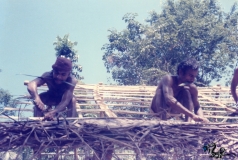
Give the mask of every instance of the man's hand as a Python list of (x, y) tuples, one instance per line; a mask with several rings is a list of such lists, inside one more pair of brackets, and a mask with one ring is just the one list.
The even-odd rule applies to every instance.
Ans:
[(208, 123), (210, 121), (208, 119), (197, 115), (195, 115), (191, 118), (195, 121), (198, 122), (203, 122)]
[(53, 111), (50, 111), (46, 113), (45, 113), (43, 121), (44, 120), (49, 120), (49, 121), (53, 120), (56, 115), (56, 111), (55, 110), (51, 110)]
[(228, 110), (226, 108), (226, 111), (230, 111), (234, 112), (230, 114), (227, 116), (232, 116), (233, 117), (238, 115), (238, 109), (235, 110), (235, 109), (230, 110), (232, 109)]
[(229, 107), (225, 108), (225, 111), (232, 112), (238, 112), (237, 110), (233, 108), (227, 108)]
[(45, 106), (43, 102), (42, 102), (40, 98), (37, 98), (33, 101), (34, 103), (40, 110), (44, 111), (45, 110)]

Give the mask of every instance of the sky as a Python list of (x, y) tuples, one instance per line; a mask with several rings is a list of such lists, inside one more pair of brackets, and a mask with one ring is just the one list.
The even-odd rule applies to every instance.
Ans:
[[(0, 70), (0, 88), (7, 90), (14, 95), (20, 95), (27, 94), (27, 90), (23, 83), (26, 80), (31, 80), (34, 78), (30, 77), (15, 75), (21, 73), (39, 76), (45, 72), (51, 70), (51, 66), (56, 60), (53, 42), (56, 41), (57, 36), (62, 37), (68, 33), (71, 41), (77, 41), (78, 45), (74, 48), (78, 50), (79, 58), (78, 64), (83, 65), (83, 72), (80, 73), (84, 78), (83, 82), (87, 84), (96, 84), (100, 82), (108, 85), (107, 78), (112, 76), (107, 73), (102, 60), (103, 53), (102, 46), (108, 42), (107, 36), (109, 35), (108, 29), (114, 28), (118, 31), (125, 29), (126, 25), (121, 18), (127, 13), (136, 13), (139, 15), (136, 19), (142, 23), (149, 16), (149, 12), (153, 10), (160, 12), (164, 0), (49, 0), (1, 0), (0, 11)], [(221, 6), (226, 12), (230, 9), (233, 3), (238, 1), (238, 0), (218, 0)]]

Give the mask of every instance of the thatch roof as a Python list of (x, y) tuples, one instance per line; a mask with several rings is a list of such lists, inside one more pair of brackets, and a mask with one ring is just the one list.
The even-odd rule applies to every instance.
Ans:
[[(156, 88), (155, 86), (111, 86), (100, 84), (96, 85), (77, 85), (73, 94), (77, 97), (77, 109), (79, 117), (75, 119), (70, 118), (58, 120), (50, 122), (44, 122), (37, 118), (27, 116), (26, 111), (32, 111), (32, 104), (30, 99), (24, 96), (16, 99), (19, 104), (20, 108), (13, 108), (5, 107), (5, 111), (17, 111), (16, 116), (9, 117), (3, 116), (9, 120), (14, 119), (14, 122), (1, 122), (0, 125), (0, 151), (4, 151), (12, 149), (28, 147), (39, 148), (35, 155), (37, 156), (48, 148), (58, 148), (57, 155), (66, 154), (65, 149), (79, 148), (77, 154), (88, 155), (97, 148), (101, 148), (101, 150), (106, 151), (108, 144), (114, 147), (114, 158), (123, 155), (131, 155), (138, 159), (143, 159), (143, 157), (160, 157), (163, 159), (169, 159), (172, 157), (176, 159), (187, 157), (194, 157), (203, 156), (202, 159), (210, 156), (203, 152), (202, 148), (205, 143), (215, 142), (218, 147), (223, 147), (228, 151), (232, 151), (238, 155), (237, 145), (238, 141), (238, 126), (236, 122), (237, 117), (227, 116), (231, 113), (229, 110), (230, 106), (234, 105), (232, 97), (228, 88), (219, 86), (213, 87), (198, 87), (199, 93), (199, 101), (203, 110), (204, 114), (211, 122), (207, 124), (197, 123), (186, 123), (172, 119), (169, 121), (161, 121), (155, 117), (156, 114), (151, 112), (149, 107)], [(42, 91), (48, 89), (44, 86), (39, 89)]]
[[(182, 157), (197, 157), (201, 156), (210, 157), (202, 149), (203, 145), (207, 143), (215, 142), (218, 148), (223, 146), (228, 152), (232, 151), (238, 155), (238, 124), (211, 123), (207, 124), (197, 123), (173, 122), (155, 120), (151, 119), (147, 120), (143, 119), (109, 118), (102, 118), (94, 119), (89, 119), (77, 119), (73, 120), (62, 119), (58, 121), (47, 122), (37, 121), (24, 121), (15, 123), (11, 122), (0, 123), (0, 151), (6, 151), (12, 149), (28, 147), (37, 148), (36, 156), (47, 148), (55, 148), (60, 150), (68, 148), (83, 148), (87, 147), (88, 150), (94, 151), (100, 149), (105, 151), (107, 148), (107, 144), (114, 146), (115, 150), (123, 149), (126, 150), (131, 150), (135, 152), (138, 159), (142, 159), (144, 157), (149, 157), (158, 156), (167, 159), (171, 157), (178, 159)], [(116, 151), (114, 153), (114, 156), (119, 156)]]

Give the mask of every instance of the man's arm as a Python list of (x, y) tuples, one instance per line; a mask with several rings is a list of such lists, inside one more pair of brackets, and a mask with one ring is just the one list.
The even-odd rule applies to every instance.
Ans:
[(171, 107), (177, 110), (177, 111), (182, 113), (192, 118), (196, 115), (191, 112), (186, 108), (179, 102), (174, 98), (173, 90), (172, 88), (173, 80), (171, 76), (166, 76), (162, 81), (162, 88), (166, 103), (167, 104)]
[(195, 114), (201, 117), (203, 117), (203, 112), (200, 106), (198, 99), (198, 91), (195, 85), (193, 86), (191, 86), (190, 92), (191, 94), (194, 107), (194, 110)]
[(35, 99), (39, 97), (37, 90), (37, 86), (38, 87), (44, 84), (46, 82), (44, 80), (40, 78), (37, 78), (29, 82), (28, 86), (27, 84), (27, 89), (33, 99)]
[(230, 90), (231, 88), (231, 93), (233, 97), (233, 98), (235, 101), (236, 104), (238, 100), (237, 92), (236, 94), (236, 89), (238, 82), (238, 68), (237, 68), (234, 73), (234, 75), (231, 83), (231, 87)]
[[(37, 78), (35, 79), (28, 83), (30, 84), (27, 85), (27, 89), (31, 96), (34, 101), (35, 105), (39, 107), (42, 110), (44, 110), (44, 105), (41, 100), (37, 91), (37, 87), (38, 87), (44, 84), (45, 82), (46, 81), (42, 78)], [(45, 73), (40, 77), (43, 77), (47, 75), (47, 71), (46, 73)]]

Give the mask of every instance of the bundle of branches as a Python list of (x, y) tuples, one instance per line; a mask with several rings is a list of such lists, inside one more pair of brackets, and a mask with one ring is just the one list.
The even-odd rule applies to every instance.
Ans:
[(44, 122), (39, 120), (35, 121), (2, 122), (0, 122), (0, 151), (5, 151), (25, 147), (31, 147), (34, 151), (35, 155), (38, 155), (46, 149), (51, 147), (59, 149), (87, 147), (87, 148), (95, 153), (99, 150), (103, 152), (106, 151), (109, 146), (113, 146), (114, 150), (114, 156), (117, 156), (116, 150), (124, 149), (125, 150), (133, 150), (138, 160), (143, 158), (142, 157), (156, 156), (165, 159), (172, 157), (179, 159), (182, 157), (189, 157), (210, 156), (206, 154), (204, 156), (203, 145), (211, 142), (216, 143), (217, 147), (224, 147), (228, 153), (231, 151), (238, 155), (237, 145), (238, 143), (238, 124), (212, 123), (191, 123), (168, 121), (161, 121), (154, 119), (144, 120), (146, 119), (111, 118), (84, 119), (64, 118), (55, 121)]

